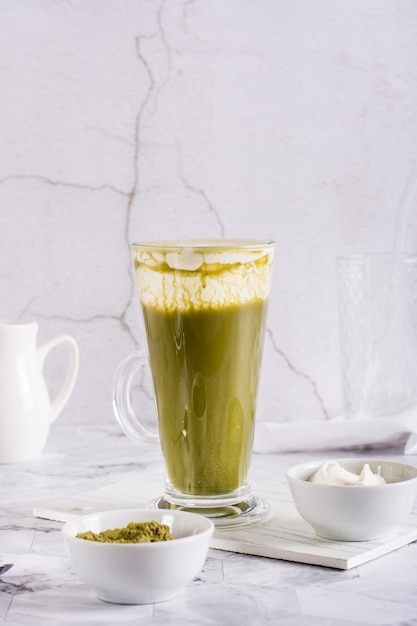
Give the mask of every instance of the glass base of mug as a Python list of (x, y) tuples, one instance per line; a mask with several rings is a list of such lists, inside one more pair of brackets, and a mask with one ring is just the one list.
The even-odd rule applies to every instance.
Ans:
[[(215, 527), (220, 529), (231, 528), (247, 525), (257, 522), (265, 518), (270, 513), (270, 505), (266, 500), (258, 496), (251, 494), (250, 489), (246, 488), (236, 492), (232, 495), (215, 497), (189, 496), (180, 493), (176, 491), (167, 493), (151, 501), (148, 505), (149, 508), (153, 508), (167, 510), (181, 510), (199, 514), (209, 518), (214, 523)], [(235, 496), (239, 493), (240, 497)]]

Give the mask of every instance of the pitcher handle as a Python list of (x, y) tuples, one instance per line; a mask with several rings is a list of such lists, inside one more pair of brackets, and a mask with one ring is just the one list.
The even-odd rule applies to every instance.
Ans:
[(54, 348), (61, 344), (65, 344), (67, 348), (68, 362), (68, 366), (66, 376), (64, 382), (54, 398), (51, 402), (51, 415), (50, 419), (51, 423), (55, 420), (62, 411), (72, 392), (77, 378), (79, 365), (79, 350), (75, 339), (68, 335), (60, 335), (42, 344), (38, 349), (38, 354), (40, 359), (41, 369), (48, 353)]
[(156, 442), (160, 439), (158, 433), (153, 431), (146, 426), (135, 412), (132, 405), (132, 385), (137, 374), (140, 369), (148, 365), (148, 359), (145, 351), (138, 351), (131, 354), (124, 359), (119, 366), (115, 375), (113, 389), (113, 407), (116, 419), (122, 429), (129, 438), (135, 441), (146, 442)]

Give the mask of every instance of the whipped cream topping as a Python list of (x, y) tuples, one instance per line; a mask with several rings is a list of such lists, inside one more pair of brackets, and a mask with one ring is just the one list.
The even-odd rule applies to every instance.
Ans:
[(339, 463), (331, 461), (323, 464), (308, 480), (313, 483), (331, 485), (358, 486), (365, 486), (386, 484), (385, 479), (377, 473), (373, 473), (368, 463), (364, 465), (359, 475), (349, 471), (342, 467)]
[(260, 245), (247, 249), (231, 244), (227, 249), (221, 248), (185, 245), (181, 247), (146, 246), (134, 245), (133, 250), (136, 274), (142, 303), (167, 310), (184, 310), (193, 308), (245, 303), (255, 300), (265, 300), (269, 298), (274, 251), (272, 247)]

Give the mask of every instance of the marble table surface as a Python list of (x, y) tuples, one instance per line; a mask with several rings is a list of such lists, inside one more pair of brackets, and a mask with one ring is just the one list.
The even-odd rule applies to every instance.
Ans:
[[(175, 599), (161, 604), (138, 606), (115, 605), (99, 601), (73, 572), (66, 555), (60, 531), (62, 523), (33, 517), (33, 510), (38, 504), (68, 498), (126, 480), (161, 466), (161, 457), (157, 446), (136, 445), (128, 440), (116, 424), (92, 425), (73, 425), (61, 420), (52, 426), (46, 449), (41, 459), (28, 463), (12, 465), (0, 465), (1, 503), (0, 563), (13, 563), (13, 567), (0, 578), (0, 620), (6, 624), (34, 626), (53, 624), (68, 625), (101, 624), (202, 625), (278, 625), (282, 626), (373, 625), (417, 626), (417, 541), (362, 565), (345, 570), (241, 554), (211, 548), (203, 572)], [(284, 468), (307, 459), (340, 456), (364, 456), (364, 451), (342, 451), (337, 453), (312, 452), (253, 456), (251, 475), (254, 480), (285, 482)], [(368, 456), (389, 458), (417, 464), (417, 456), (403, 456), (400, 448), (369, 451)]]

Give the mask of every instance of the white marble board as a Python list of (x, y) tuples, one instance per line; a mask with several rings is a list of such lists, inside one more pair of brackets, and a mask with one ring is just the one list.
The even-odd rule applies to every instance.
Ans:
[[(349, 569), (365, 563), (417, 540), (417, 505), (415, 505), (407, 521), (396, 530), (390, 537), (380, 540), (365, 542), (337, 542), (323, 539), (317, 536), (312, 529), (299, 515), (295, 508), (287, 484), (277, 484), (272, 487), (254, 483), (253, 492), (270, 501), (271, 513), (267, 520), (255, 524), (234, 529), (216, 530), (211, 541), (211, 547), (217, 549), (339, 569)], [(152, 472), (142, 475), (70, 498), (50, 502), (34, 507), (33, 514), (37, 517), (64, 522), (76, 516), (103, 510), (144, 507), (162, 492), (163, 481), (159, 473)]]

